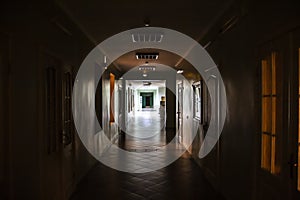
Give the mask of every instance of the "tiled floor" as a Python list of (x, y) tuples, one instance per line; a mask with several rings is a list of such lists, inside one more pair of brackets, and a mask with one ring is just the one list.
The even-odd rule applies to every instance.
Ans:
[(133, 114), (129, 116), (129, 122), (127, 126), (126, 135), (126, 139), (119, 142), (120, 146), (129, 151), (135, 151), (152, 150), (157, 149), (166, 145), (166, 132), (164, 128), (165, 126), (164, 116), (159, 109), (147, 109), (149, 110), (139, 111), (133, 112)]
[(78, 185), (76, 190), (71, 199), (74, 200), (105, 199), (160, 199), (182, 199), (186, 200), (190, 199), (213, 200), (221, 200), (225, 199), (221, 195), (217, 194), (205, 178), (200, 169), (194, 162), (186, 152), (184, 155), (175, 162), (165, 168), (153, 172), (138, 174), (133, 174), (117, 171), (109, 168), (99, 163), (99, 164), (92, 169), (90, 171)]
[[(217, 194), (205, 178), (197, 164), (193, 160), (188, 153), (184, 153), (180, 158), (168, 166), (152, 172), (144, 173), (131, 173), (121, 172), (110, 168), (99, 162), (82, 180), (78, 185), (76, 190), (72, 196), (71, 200), (92, 199), (186, 199), (221, 200), (225, 199), (221, 195)], [(130, 128), (132, 131), (131, 136), (126, 135), (126, 139), (119, 142), (125, 150), (139, 152), (135, 158), (129, 161), (136, 163), (132, 167), (144, 167), (151, 165), (158, 165), (165, 161), (164, 152), (160, 149), (166, 145), (165, 132), (160, 130), (160, 125), (154, 123), (160, 123), (159, 120), (160, 115), (156, 112), (144, 112), (134, 116), (137, 118), (131, 120)], [(141, 132), (149, 124), (154, 127), (152, 131), (160, 131), (157, 135), (147, 138), (147, 132)], [(153, 156), (149, 157), (142, 151), (153, 151)], [(180, 144), (175, 144), (175, 149), (181, 149)], [(116, 159), (115, 155), (109, 157), (109, 159)]]

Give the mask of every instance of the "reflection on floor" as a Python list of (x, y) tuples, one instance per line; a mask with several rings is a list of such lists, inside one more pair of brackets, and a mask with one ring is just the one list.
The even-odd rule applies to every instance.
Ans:
[(151, 151), (156, 150), (163, 146), (167, 145), (166, 138), (165, 123), (165, 119), (164, 110), (158, 109), (148, 108), (150, 109), (144, 109), (140, 111), (133, 112), (129, 117), (129, 121), (127, 126), (126, 135), (126, 140), (122, 137), (118, 142), (120, 146), (129, 151)]
[(190, 157), (188, 153), (185, 154), (175, 162), (164, 168), (153, 172), (137, 174), (133, 174), (116, 171), (105, 166), (100, 163), (92, 169), (89, 172), (78, 185), (76, 190), (71, 199), (73, 200), (90, 199), (127, 199), (131, 200), (152, 199), (164, 200), (165, 199), (184, 199), (225, 200), (222, 196), (214, 191), (212, 187), (205, 178), (197, 164)]
[[(73, 200), (90, 199), (203, 199), (216, 200), (223, 199), (220, 195), (215, 192), (212, 187), (204, 177), (199, 167), (186, 151), (180, 158), (170, 165), (155, 171), (146, 173), (129, 173), (117, 171), (99, 163), (86, 175), (78, 185), (71, 199)], [(130, 117), (126, 137), (120, 137), (118, 143), (120, 147), (128, 151), (137, 153), (134, 158), (128, 160), (123, 158), (118, 158), (118, 154), (111, 154), (107, 157), (111, 162), (117, 159), (116, 163), (121, 162), (129, 162), (123, 165), (130, 165), (134, 172), (142, 171), (148, 167), (162, 164), (167, 161), (166, 153), (162, 150), (167, 143), (166, 136), (166, 132), (164, 129), (164, 113), (159, 109), (156, 111), (151, 110), (137, 111)], [(171, 144), (174, 150), (183, 149), (182, 145), (176, 142), (172, 142), (168, 146)], [(142, 152), (151, 152), (148, 155)]]

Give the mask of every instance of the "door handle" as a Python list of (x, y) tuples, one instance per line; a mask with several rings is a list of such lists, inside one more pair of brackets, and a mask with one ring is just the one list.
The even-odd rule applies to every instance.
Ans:
[(294, 177), (294, 168), (297, 167), (298, 167), (298, 163), (299, 162), (295, 161), (293, 152), (290, 156), (290, 158), (288, 163), (290, 167), (290, 178), (293, 179)]

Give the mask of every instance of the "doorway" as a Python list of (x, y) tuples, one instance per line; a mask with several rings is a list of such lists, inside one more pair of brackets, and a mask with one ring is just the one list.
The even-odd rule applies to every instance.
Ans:
[(292, 190), (292, 195), (293, 199), (300, 199), (300, 38), (299, 33), (300, 35), (300, 29), (299, 29), (293, 33), (294, 43), (294, 45), (292, 51), (295, 59), (293, 61), (293, 66), (297, 66), (293, 69), (296, 69), (290, 74), (293, 74), (297, 76), (295, 81), (292, 82), (297, 84), (293, 87), (293, 95), (292, 99), (294, 99), (297, 101), (291, 101), (297, 103), (294, 103), (294, 110), (292, 106), (291, 108), (292, 112), (297, 111), (297, 113), (291, 115), (295, 117), (292, 119), (293, 125), (292, 124), (293, 129), (289, 135), (289, 140), (291, 144), (290, 146), (291, 148), (289, 153), (290, 155), (289, 165), (291, 178)]
[(177, 121), (178, 127), (178, 140), (181, 144), (183, 141), (183, 84), (182, 80), (179, 84), (178, 82), (177, 88), (178, 96), (177, 111), (177, 115), (179, 116), (177, 116), (178, 122)]
[(74, 165), (75, 165), (75, 148), (74, 127), (72, 115), (72, 91), (74, 79), (73, 78), (73, 69), (71, 65), (66, 65), (58, 58), (49, 53), (45, 48), (40, 51), (41, 69), (40, 73), (42, 77), (40, 90), (42, 95), (40, 100), (45, 102), (40, 108), (42, 112), (40, 113), (42, 122), (40, 129), (42, 133), (40, 140), (42, 141), (40, 155), (40, 159), (42, 167), (41, 171), (43, 178), (41, 184), (43, 199), (68, 199), (73, 191), (75, 184), (76, 177)]
[(61, 103), (62, 111), (61, 109), (62, 117), (61, 115), (62, 121), (62, 141), (63, 145), (62, 156), (62, 163), (63, 185), (63, 190), (64, 194), (63, 195), (65, 199), (69, 199), (75, 187), (75, 172), (74, 167), (75, 163), (75, 148), (74, 131), (73, 127), (72, 108), (72, 95), (73, 81), (74, 83), (73, 76), (73, 67), (65, 64), (62, 68), (62, 83), (61, 81), (62, 95)]
[(291, 199), (293, 200), (300, 199), (300, 170), (299, 166), (300, 154), (300, 123), (299, 119), (300, 115), (300, 109), (299, 105), (300, 101), (300, 73), (300, 36), (299, 38), (300, 31), (289, 32), (273, 41), (261, 47), (260, 52), (261, 56), (260, 67), (261, 78), (260, 99), (261, 103), (260, 110), (261, 119), (260, 128), (260, 147), (258, 178), (259, 182), (258, 187), (258, 199), (279, 199)]
[(140, 95), (142, 98), (142, 108), (153, 108), (153, 92), (145, 93), (147, 92), (141, 92)]

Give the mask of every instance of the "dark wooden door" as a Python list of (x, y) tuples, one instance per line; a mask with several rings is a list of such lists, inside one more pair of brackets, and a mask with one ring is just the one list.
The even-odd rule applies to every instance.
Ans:
[(9, 158), (9, 119), (9, 61), (9, 54), (8, 56), (9, 43), (8, 36), (0, 33), (0, 199), (7, 199), (9, 194), (8, 182), (9, 178), (8, 179), (9, 162), (8, 158)]
[(62, 140), (63, 149), (62, 150), (62, 178), (63, 178), (62, 182), (64, 194), (64, 199), (69, 199), (74, 189), (75, 183), (75, 165), (74, 163), (75, 159), (75, 155), (74, 128), (72, 114), (72, 98), (73, 78), (72, 67), (67, 65), (62, 67), (62, 81), (61, 86), (62, 90), (61, 108), (62, 106), (61, 112)]

